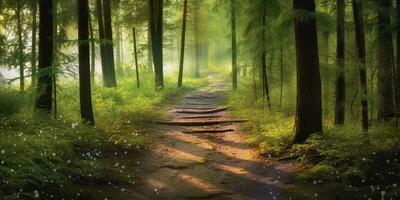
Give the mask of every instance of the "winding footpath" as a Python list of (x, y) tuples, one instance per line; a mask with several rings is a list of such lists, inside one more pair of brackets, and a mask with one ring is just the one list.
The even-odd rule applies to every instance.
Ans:
[(169, 108), (169, 120), (155, 123), (154, 142), (137, 160), (140, 164), (138, 181), (124, 192), (118, 199), (153, 200), (159, 199), (164, 200), (188, 200), (192, 199), (217, 200), (253, 200), (290, 199), (286, 193), (291, 172), (289, 164), (269, 162), (257, 155), (257, 148), (246, 143), (244, 134), (240, 130), (238, 124), (244, 120), (230, 118), (229, 108), (219, 105), (222, 100), (224, 94), (228, 89), (227, 85), (213, 77), (211, 86), (195, 91), (186, 94), (180, 104)]

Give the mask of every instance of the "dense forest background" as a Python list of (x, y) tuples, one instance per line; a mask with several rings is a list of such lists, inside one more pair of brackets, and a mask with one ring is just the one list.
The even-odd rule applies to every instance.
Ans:
[[(294, 163), (297, 169), (293, 179), (293, 195), (301, 199), (334, 199), (329, 194), (334, 191), (336, 199), (399, 199), (400, 145), (399, 124), (400, 98), (400, 1), (395, 0), (196, 0), (0, 0), (0, 198), (29, 199), (55, 198), (82, 195), (84, 199), (93, 196), (93, 185), (111, 185), (117, 187), (122, 183), (134, 184), (134, 176), (130, 158), (151, 144), (151, 121), (165, 118), (164, 107), (185, 93), (209, 85), (212, 78), (225, 79), (233, 89), (226, 94), (224, 103), (232, 107), (232, 115), (249, 120), (242, 127), (250, 143), (258, 146), (260, 154), (275, 161)], [(87, 188), (81, 189), (80, 183), (87, 183)]]

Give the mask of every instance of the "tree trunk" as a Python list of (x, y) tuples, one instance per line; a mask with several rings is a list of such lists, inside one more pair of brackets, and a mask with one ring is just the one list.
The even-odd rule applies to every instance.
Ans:
[(153, 58), (155, 73), (155, 85), (156, 89), (162, 89), (164, 88), (163, 77), (163, 43), (162, 39), (163, 35), (162, 27), (163, 21), (163, 1), (161, 0), (149, 0), (150, 16), (150, 24), (152, 43), (152, 48)]
[(110, 85), (108, 79), (108, 66), (107, 61), (108, 61), (107, 57), (105, 41), (104, 24), (103, 15), (103, 11), (102, 0), (96, 0), (96, 5), (98, 22), (99, 34), (99, 38), (100, 42), (99, 42), (101, 57), (102, 70), (103, 82), (104, 87), (110, 87)]
[(91, 52), (90, 55), (91, 59), (90, 62), (91, 66), (90, 67), (90, 71), (91, 83), (94, 84), (95, 84), (95, 59), (96, 55), (95, 48), (95, 42), (93, 26), (90, 11), (89, 12), (89, 25), (90, 43)]
[(263, 93), (264, 101), (267, 105), (268, 108), (271, 109), (271, 105), (269, 89), (268, 78), (266, 60), (266, 49), (265, 44), (266, 46), (265, 33), (265, 29), (264, 31), (266, 24), (265, 20), (266, 16), (266, 11), (263, 15), (262, 22), (262, 35), (261, 42), (262, 46), (261, 59), (261, 68), (262, 76), (261, 74), (263, 86)]
[(354, 19), (355, 26), (356, 44), (357, 52), (359, 67), (359, 80), (361, 93), (362, 127), (365, 132), (368, 131), (369, 126), (368, 115), (367, 89), (367, 77), (365, 61), (366, 61), (365, 41), (364, 24), (363, 9), (362, 0), (353, 0), (352, 3)]
[(231, 0), (231, 20), (232, 38), (232, 85), (233, 89), (237, 89), (237, 56), (236, 37), (236, 21), (235, 4), (235, 0)]
[(396, 107), (395, 112), (397, 117), (399, 116), (400, 112), (400, 0), (397, 0), (396, 3), (397, 4), (396, 11), (396, 23), (397, 31), (396, 29), (397, 45), (397, 53), (396, 58), (397, 56), (397, 61), (395, 71), (395, 82), (395, 99), (396, 99), (395, 103)]
[(24, 47), (22, 35), (22, 23), (21, 21), (22, 3), (21, 1), (17, 1), (16, 18), (17, 16), (17, 28), (18, 46), (18, 61), (20, 77), (19, 76), (20, 82), (20, 91), (23, 92), (24, 90), (25, 84), (24, 65), (25, 61), (24, 60), (24, 50), (23, 52)]
[(52, 10), (53, 14), (53, 22), (52, 20), (53, 26), (53, 66), (52, 70), (53, 82), (53, 104), (54, 114), (54, 118), (57, 119), (58, 108), (57, 101), (57, 76), (58, 68), (57, 70), (58, 65), (57, 54), (58, 50), (57, 49), (57, 35), (58, 31), (57, 22), (57, 16), (58, 12), (57, 7), (58, 0), (53, 0), (53, 6)]
[(377, 73), (378, 79), (377, 85), (378, 93), (378, 120), (387, 120), (394, 115), (393, 88), (393, 45), (391, 27), (391, 10), (392, 0), (377, 0), (379, 6), (378, 15), (378, 29), (377, 27), (378, 51), (377, 57), (378, 65), (378, 69)]
[[(297, 99), (294, 143), (304, 143), (310, 135), (314, 133), (322, 133), (322, 114), (321, 91), (321, 86), (320, 71), (318, 53), (318, 48), (316, 24), (316, 20), (314, 15), (306, 19), (306, 20), (300, 17), (295, 17), (295, 35), (296, 47), (297, 69)], [(302, 10), (315, 13), (315, 0), (293, 0), (294, 10)]]
[(110, 0), (103, 0), (104, 21), (104, 36), (106, 40), (105, 45), (106, 52), (107, 56), (107, 65), (108, 63), (107, 69), (108, 67), (107, 74), (107, 83), (106, 87), (115, 87), (117, 86), (115, 70), (114, 56), (113, 45), (112, 23), (111, 14), (111, 5)]
[[(195, 78), (199, 78), (200, 76), (200, 69), (201, 51), (201, 40), (199, 36), (199, 14), (197, 13), (194, 17), (194, 31), (195, 43), (194, 47), (195, 53), (195, 65), (194, 76)], [(200, 8), (198, 1), (194, 1), (196, 10), (199, 10), (199, 6)]]
[(53, 55), (53, 23), (52, 0), (40, 0), (39, 3), (39, 13), (40, 17), (39, 28), (39, 64), (37, 88), (37, 98), (35, 104), (36, 109), (44, 112), (50, 114), (52, 107), (52, 85), (53, 79), (52, 75)]
[(31, 83), (34, 88), (36, 86), (37, 76), (37, 64), (36, 66), (37, 60), (36, 48), (37, 42), (37, 2), (35, 1), (33, 2), (32, 13), (32, 34), (31, 39), (32, 37), (31, 58)]
[(137, 85), (138, 88), (140, 88), (139, 69), (137, 54), (137, 50), (136, 37), (136, 31), (134, 27), (133, 30), (133, 36), (134, 52), (135, 66)]
[(78, 34), (79, 48), (78, 46), (79, 52), (79, 80), (80, 102), (81, 118), (85, 121), (91, 123), (89, 124), (94, 124), (94, 119), (93, 114), (91, 92), (90, 69), (90, 56), (89, 33), (89, 7), (88, 0), (78, 0)]
[(335, 103), (335, 125), (344, 125), (345, 115), (345, 68), (345, 29), (344, 25), (345, 21), (345, 4), (344, 0), (337, 0), (337, 48), (336, 52), (337, 66), (336, 90)]
[(151, 31), (150, 18), (148, 21), (147, 42), (147, 69), (149, 72), (153, 72), (154, 69), (153, 62), (152, 45), (151, 40)]
[(187, 10), (187, 0), (184, 0), (183, 10), (182, 25), (181, 41), (180, 58), (179, 68), (178, 81), (178, 87), (182, 87), (183, 71), (184, 60), (185, 52), (185, 46), (186, 28)]
[(283, 93), (283, 64), (284, 66), (283, 59), (283, 42), (281, 38), (280, 45), (280, 93), (279, 106), (282, 107)]
[(116, 37), (115, 45), (116, 53), (116, 58), (115, 56), (117, 74), (119, 75), (123, 75), (123, 68), (121, 58), (121, 39), (122, 41), (121, 34), (121, 27), (120, 22), (121, 24), (120, 15), (120, 1), (118, 0), (116, 0), (114, 4), (115, 6), (116, 15), (115, 17)]

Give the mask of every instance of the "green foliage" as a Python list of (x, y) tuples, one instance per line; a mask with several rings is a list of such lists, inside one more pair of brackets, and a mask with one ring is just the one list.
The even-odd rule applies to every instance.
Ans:
[(79, 119), (79, 104), (78, 89), (73, 82), (65, 81), (59, 91), (59, 114), (56, 120), (51, 119), (24, 111), (19, 113), (20, 109), (31, 104), (23, 100), (22, 94), (9, 90), (5, 90), (0, 93), (1, 113), (7, 114), (0, 119), (0, 196), (9, 199), (30, 199), (67, 198), (77, 198), (77, 193), (83, 199), (92, 199), (93, 191), (86, 189), (82, 192), (82, 185), (88, 187), (92, 186), (134, 183), (135, 179), (134, 173), (136, 164), (131, 159), (149, 142), (146, 128), (151, 119), (156, 119), (162, 117), (160, 109), (155, 108), (162, 103), (167, 103), (175, 97), (179, 97), (181, 93), (207, 83), (204, 79), (187, 80), (187, 86), (180, 89), (175, 88), (175, 80), (166, 78), (167, 86), (163, 91), (155, 91), (151, 74), (143, 74), (142, 88), (138, 89), (135, 84), (135, 80), (130, 78), (121, 80), (118, 88), (104, 88), (96, 86), (93, 93), (93, 98), (96, 116), (96, 126), (92, 127), (81, 123)]
[(8, 90), (0, 88), (0, 117), (8, 116), (16, 113), (20, 111), (23, 106), (24, 100), (24, 98), (22, 94), (16, 91), (12, 90)]
[[(316, 194), (323, 199), (364, 199), (369, 197), (375, 199), (381, 197), (381, 192), (385, 191), (385, 197), (395, 199), (399, 198), (399, 188), (398, 184), (400, 167), (400, 136), (394, 126), (394, 122), (374, 123), (367, 136), (361, 129), (357, 121), (347, 121), (346, 126), (338, 127), (331, 126), (331, 121), (326, 120), (324, 125), (325, 129), (323, 135), (314, 135), (303, 144), (290, 146), (293, 136), (294, 113), (283, 108), (290, 102), (283, 102), (282, 108), (274, 106), (272, 111), (264, 108), (261, 100), (255, 100), (252, 88), (249, 83), (244, 82), (243, 87), (229, 95), (227, 101), (234, 109), (233, 114), (241, 118), (249, 119), (249, 122), (243, 125), (244, 131), (249, 133), (248, 141), (259, 146), (260, 153), (269, 157), (280, 160), (293, 160), (299, 169), (295, 176), (295, 183), (296, 189), (291, 192), (300, 199), (308, 199)], [(314, 187), (321, 184), (323, 187)]]
[[(51, 194), (56, 197), (72, 197), (77, 193), (69, 194), (63, 192), (63, 187), (68, 188), (80, 183), (93, 184), (124, 182), (129, 182), (132, 175), (123, 168), (122, 169), (123, 162), (128, 162), (127, 157), (134, 155), (137, 151), (138, 145), (143, 145), (145, 141), (143, 136), (129, 135), (120, 135), (118, 141), (114, 135), (98, 129), (63, 119), (58, 120), (38, 119), (21, 115), (17, 115), (9, 117), (3, 117), (0, 129), (0, 175), (2, 182), (0, 189), (1, 196), (10, 196), (18, 197), (25, 193), (34, 195), (35, 193), (39, 194), (41, 198), (49, 198)], [(75, 186), (75, 192), (79, 192), (79, 188)], [(115, 164), (121, 162), (120, 166), (112, 166)]]

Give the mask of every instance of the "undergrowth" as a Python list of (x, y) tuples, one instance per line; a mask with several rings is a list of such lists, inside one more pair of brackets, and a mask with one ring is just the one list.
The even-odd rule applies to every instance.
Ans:
[(343, 127), (334, 127), (328, 119), (324, 123), (324, 133), (320, 135), (313, 135), (305, 144), (297, 145), (292, 145), (294, 122), (294, 108), (290, 111), (290, 106), (284, 105), (280, 107), (276, 105), (270, 110), (263, 106), (262, 100), (256, 101), (251, 87), (243, 87), (230, 94), (226, 101), (234, 108), (233, 115), (250, 120), (243, 126), (244, 132), (249, 133), (248, 142), (259, 145), (260, 154), (275, 160), (284, 161), (290, 160), (297, 166), (293, 182), (294, 186), (292, 190), (295, 199), (394, 199), (400, 199), (400, 188), (398, 181), (400, 177), (400, 137), (399, 130), (395, 130), (393, 122), (378, 123), (374, 121), (367, 135), (362, 131), (358, 121), (350, 121)]
[(127, 78), (120, 81), (117, 88), (104, 88), (99, 84), (93, 87), (93, 102), (96, 126), (89, 126), (79, 121), (79, 93), (76, 81), (66, 81), (59, 83), (58, 94), (58, 110), (57, 119), (37, 115), (33, 112), (33, 102), (29, 101), (32, 91), (20, 93), (11, 88), (0, 91), (0, 199), (97, 199), (108, 194), (97, 189), (102, 185), (106, 187), (112, 186), (123, 192), (124, 188), (120, 185), (134, 184), (137, 163), (134, 161), (135, 155), (149, 143), (150, 120), (162, 117), (161, 105), (177, 98), (184, 92), (206, 84), (206, 79), (190, 79), (185, 81), (186, 86), (180, 89), (176, 88), (175, 80), (166, 78), (164, 90), (156, 91), (150, 74), (143, 74), (142, 88), (137, 89), (134, 78)]

